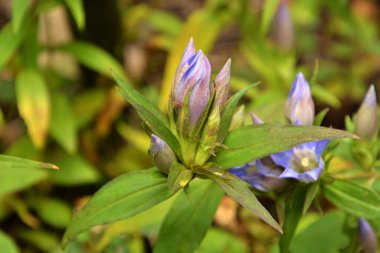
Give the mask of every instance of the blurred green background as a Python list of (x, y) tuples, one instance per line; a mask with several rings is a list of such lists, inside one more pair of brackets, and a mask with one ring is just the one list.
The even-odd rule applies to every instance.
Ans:
[[(356, 111), (365, 92), (370, 84), (374, 84), (377, 91), (380, 87), (380, 2), (373, 0), (232, 0), (185, 1), (171, 0), (33, 0), (0, 0), (0, 153), (57, 164), (60, 171), (36, 170), (0, 171), (0, 243), (6, 252), (61, 252), (59, 242), (73, 212), (81, 207), (95, 191), (112, 178), (128, 171), (149, 168), (152, 164), (147, 155), (149, 139), (135, 111), (121, 98), (112, 79), (111, 72), (122, 76), (164, 111), (175, 71), (189, 38), (194, 38), (196, 48), (202, 49), (210, 60), (215, 76), (228, 58), (232, 58), (231, 81), (231, 93), (257, 81), (262, 83), (247, 94), (245, 112), (255, 111), (266, 122), (285, 122), (283, 110), (286, 97), (297, 72), (302, 71), (311, 85), (317, 112), (330, 108), (322, 125), (344, 128), (344, 116)], [(198, 252), (269, 252), (277, 234), (228, 198), (224, 198), (209, 232)], [(132, 219), (101, 227), (96, 227), (70, 244), (65, 252), (150, 252), (160, 224), (172, 200), (168, 201)], [(340, 221), (341, 213), (337, 212), (323, 219), (324, 224)], [(300, 229), (315, 221), (314, 214), (306, 218)]]

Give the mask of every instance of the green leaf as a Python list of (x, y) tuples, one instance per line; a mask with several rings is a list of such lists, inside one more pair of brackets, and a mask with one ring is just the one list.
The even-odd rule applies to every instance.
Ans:
[(42, 148), (45, 144), (46, 136), (50, 120), (50, 99), (45, 81), (40, 73), (34, 70), (23, 70), (17, 75), (16, 82), (16, 89), (18, 108), (21, 115), (25, 121), (28, 128), (28, 132), (34, 145), (38, 148)]
[(85, 22), (85, 14), (83, 6), (83, 1), (81, 0), (65, 0), (65, 2), (73, 17), (76, 23), (77, 27), (81, 30), (84, 28)]
[(0, 189), (0, 196), (3, 196), (7, 194), (27, 188), (36, 183), (42, 180), (47, 178), (48, 174), (44, 169), (58, 169), (55, 165), (28, 160), (10, 156), (0, 155), (0, 176), (1, 180)]
[(246, 92), (252, 88), (259, 84), (260, 83), (256, 83), (249, 85), (242, 89), (241, 89), (231, 97), (230, 98), (227, 102), (221, 118), (221, 121), (219, 131), (218, 141), (222, 141), (224, 139), (228, 132), (235, 109), (239, 101)]
[(271, 215), (265, 208), (258, 200), (253, 193), (249, 188), (245, 181), (241, 180), (234, 175), (221, 169), (217, 166), (210, 164), (210, 166), (203, 168), (194, 168), (195, 172), (202, 174), (208, 177), (214, 181), (222, 188), (225, 193), (234, 199), (243, 206), (245, 207), (275, 229), (282, 233), (282, 230), (279, 224), (275, 221)]
[(11, 237), (6, 234), (2, 231), (0, 229), (0, 247), (3, 252), (12, 253), (18, 253), (20, 252), (17, 247), (15, 243)]
[(71, 209), (68, 204), (58, 199), (48, 198), (39, 199), (34, 203), (36, 211), (40, 218), (46, 223), (56, 228), (66, 228), (71, 218)]
[(268, 31), (270, 25), (274, 16), (275, 15), (278, 8), (278, 6), (279, 0), (266, 0), (268, 1), (264, 1), (263, 11), (261, 20), (260, 31), (261, 35), (266, 35)]
[(320, 126), (322, 124), (323, 120), (328, 112), (329, 110), (329, 108), (327, 108), (321, 111), (315, 116), (314, 120), (313, 125)]
[(76, 214), (68, 226), (66, 231), (62, 240), (62, 246), (66, 246), (66, 244), (78, 234), (96, 225), (106, 224), (115, 221), (129, 218), (163, 201), (169, 197), (166, 177), (155, 168), (147, 170), (131, 172), (117, 177), (105, 185), (95, 193), (91, 200)]
[(0, 71), (4, 66), (5, 64), (8, 60), (13, 54), (16, 49), (20, 44), (25, 34), (26, 29), (22, 29), (21, 31), (17, 33), (13, 33), (12, 28), (10, 23), (2, 27), (2, 28), (0, 32), (0, 46), (1, 50), (0, 59)]
[(380, 218), (380, 196), (376, 192), (372, 190), (362, 186), (348, 181), (340, 180), (336, 180), (331, 184), (325, 184), (323, 188), (323, 192), (327, 199), (340, 208), (347, 212), (359, 217), (364, 217), (368, 219), (376, 219)]
[(162, 225), (154, 250), (155, 253), (165, 253), (169, 252), (178, 253), (193, 253), (198, 247), (206, 233), (211, 223), (219, 203), (224, 194), (212, 181), (196, 179), (191, 182), (187, 192), (182, 191), (173, 204)]
[(344, 214), (340, 211), (334, 211), (328, 213), (320, 218), (315, 222), (310, 225), (295, 236), (290, 246), (291, 253), (318, 253), (335, 252), (348, 244), (348, 238), (344, 235), (342, 230), (344, 222)]
[(315, 198), (320, 191), (320, 187), (318, 183), (313, 183), (308, 185), (307, 190), (306, 196), (303, 208), (303, 214), (305, 214), (309, 209)]
[(98, 182), (101, 177), (99, 173), (94, 166), (78, 155), (71, 156), (67, 155), (60, 160), (55, 162), (60, 168), (60, 173), (52, 173), (51, 180), (57, 185), (70, 186), (81, 185)]
[(283, 228), (284, 230), (284, 234), (280, 238), (279, 244), (281, 253), (288, 253), (290, 244), (294, 235), (298, 224), (301, 218), (303, 213), (303, 209), (306, 193), (305, 187), (295, 189), (290, 195), (286, 203), (285, 215), (285, 219)]
[(225, 169), (241, 165), (256, 159), (264, 157), (270, 154), (280, 152), (302, 143), (318, 140), (336, 138), (357, 138), (355, 135), (344, 131), (328, 128), (313, 126), (302, 126), (286, 125), (286, 126), (271, 124), (262, 124), (260, 125), (248, 126), (237, 129), (230, 132), (223, 143), (227, 148), (225, 149), (219, 149), (215, 158), (213, 161)]
[(15, 34), (19, 32), (19, 29), (22, 23), (25, 16), (25, 14), (28, 8), (28, 1), (26, 0), (13, 0), (12, 3), (12, 25), (13, 31)]
[(51, 119), (49, 131), (53, 137), (68, 153), (72, 154), (77, 151), (77, 141), (75, 119), (73, 113), (72, 113), (70, 104), (66, 96), (56, 93), (52, 94), (51, 105)]
[(227, 253), (247, 253), (249, 252), (247, 248), (242, 241), (236, 236), (220, 229), (215, 229), (211, 228), (207, 233), (199, 248), (195, 253), (222, 253), (220, 252)]
[(153, 132), (166, 142), (172, 149), (179, 158), (180, 156), (180, 147), (178, 141), (171, 131), (168, 121), (164, 114), (160, 111), (148, 100), (136, 90), (128, 84), (122, 79), (119, 76), (115, 75), (114, 78), (117, 83), (124, 98), (136, 109), (143, 121), (144, 121), (151, 127)]
[(87, 67), (108, 77), (112, 77), (110, 70), (118, 76), (125, 79), (125, 73), (123, 68), (119, 62), (115, 59), (107, 52), (101, 48), (89, 43), (81, 41), (77, 41), (69, 43), (60, 46), (56, 49), (70, 54), (75, 58), (82, 64)]

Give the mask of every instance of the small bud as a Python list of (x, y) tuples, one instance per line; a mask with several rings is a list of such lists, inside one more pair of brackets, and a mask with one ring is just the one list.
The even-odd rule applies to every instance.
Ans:
[(219, 107), (216, 107), (212, 112), (209, 117), (203, 130), (200, 143), (198, 147), (197, 152), (195, 158), (195, 164), (200, 165), (202, 165), (207, 161), (211, 154), (214, 154), (214, 150), (216, 143), (218, 135), (220, 123), (220, 114)]
[(264, 124), (264, 121), (255, 114), (256, 113), (251, 112), (250, 115), (252, 120), (255, 126), (256, 125)]
[(174, 153), (167, 143), (160, 138), (153, 134), (151, 136), (151, 142), (149, 152), (149, 154), (155, 165), (158, 169), (167, 174), (168, 174), (170, 168), (172, 164), (172, 163), (176, 161), (176, 157)]
[(286, 116), (293, 124), (308, 125), (312, 125), (314, 118), (314, 105), (313, 100), (311, 96), (311, 91), (309, 85), (302, 74), (303, 73), (298, 73), (296, 78), (293, 84), (291, 92), (289, 94), (286, 104), (285, 112)]
[(244, 125), (245, 117), (245, 106), (243, 105), (241, 105), (236, 111), (233, 115), (232, 119), (230, 124), (229, 131), (242, 127)]
[(231, 59), (228, 59), (222, 69), (216, 77), (215, 80), (215, 87), (216, 91), (215, 102), (215, 106), (218, 106), (221, 110), (222, 111), (227, 101), (228, 97), (230, 80), (230, 73)]
[(373, 85), (371, 85), (358, 111), (354, 121), (355, 125), (355, 132), (361, 137), (365, 139), (371, 139), (377, 135), (378, 127), (378, 111), (376, 99), (376, 93)]
[(277, 12), (273, 20), (272, 29), (271, 33), (273, 38), (273, 41), (279, 46), (284, 49), (288, 49), (292, 48), (294, 42), (294, 38), (293, 23), (291, 17), (287, 0), (281, 0), (279, 4)]
[(377, 237), (375, 232), (369, 223), (363, 218), (359, 218), (358, 233), (358, 238), (359, 248), (362, 250), (359, 252), (368, 253), (375, 253), (376, 251), (378, 246)]

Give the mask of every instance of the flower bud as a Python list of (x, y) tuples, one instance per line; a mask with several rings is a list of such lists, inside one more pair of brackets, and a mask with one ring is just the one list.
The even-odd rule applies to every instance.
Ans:
[(359, 109), (357, 113), (354, 121), (355, 125), (355, 132), (361, 137), (365, 139), (371, 139), (377, 135), (378, 127), (378, 111), (376, 99), (376, 95), (375, 90), (373, 85), (371, 85)]
[(149, 154), (155, 165), (158, 169), (167, 174), (168, 174), (170, 168), (172, 164), (172, 163), (176, 161), (176, 157), (174, 153), (168, 144), (160, 138), (153, 134), (151, 136), (151, 142), (149, 152)]
[(284, 49), (290, 49), (293, 45), (294, 39), (293, 24), (290, 13), (287, 0), (281, 0), (279, 4), (277, 12), (273, 20), (272, 29), (271, 33), (273, 38), (273, 41), (279, 46)]
[(286, 104), (285, 112), (286, 116), (291, 122), (293, 124), (308, 125), (312, 125), (314, 118), (314, 105), (313, 100), (311, 96), (311, 91), (309, 85), (305, 79), (302, 73), (298, 73), (296, 78), (293, 84), (291, 92), (289, 94)]
[(255, 114), (256, 113), (251, 112), (250, 115), (252, 120), (255, 126), (256, 125), (264, 124), (264, 121)]
[(215, 100), (215, 106), (218, 106), (220, 109), (222, 111), (227, 101), (228, 97), (230, 80), (230, 73), (231, 59), (228, 59), (222, 69), (216, 77), (215, 80), (215, 87), (216, 91)]
[(359, 248), (362, 250), (359, 252), (368, 253), (375, 253), (377, 249), (378, 245), (376, 233), (375, 232), (369, 223), (363, 218), (359, 218), (358, 233), (358, 238)]

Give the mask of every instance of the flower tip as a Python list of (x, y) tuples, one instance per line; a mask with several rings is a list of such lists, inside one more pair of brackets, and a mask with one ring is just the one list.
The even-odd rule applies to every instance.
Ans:
[(251, 112), (250, 115), (252, 120), (255, 125), (264, 124), (264, 121), (253, 112)]
[(375, 89), (373, 83), (369, 88), (367, 92), (365, 97), (364, 102), (367, 106), (375, 106), (376, 104), (376, 94)]

